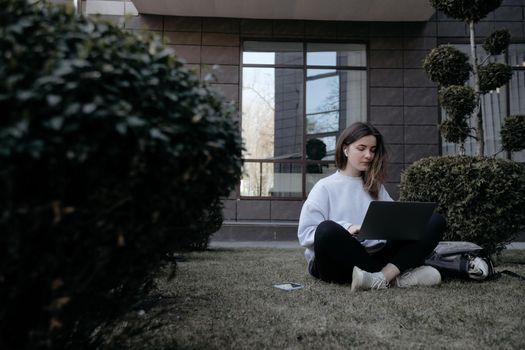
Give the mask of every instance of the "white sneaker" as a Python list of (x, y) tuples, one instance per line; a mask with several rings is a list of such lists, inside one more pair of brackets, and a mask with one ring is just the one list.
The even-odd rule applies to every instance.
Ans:
[(408, 270), (396, 278), (394, 285), (398, 287), (404, 288), (416, 286), (434, 286), (440, 284), (441, 280), (441, 276), (438, 270), (433, 267), (429, 266), (421, 266), (416, 268)]
[(384, 289), (388, 288), (388, 283), (385, 278), (382, 272), (371, 273), (362, 270), (356, 266), (353, 269), (351, 288), (351, 292), (359, 290)]
[(471, 278), (475, 280), (484, 280), (489, 274), (489, 268), (488, 264), (484, 260), (479, 257), (475, 257), (474, 259), (469, 259), (468, 266), (468, 273), (470, 277)]

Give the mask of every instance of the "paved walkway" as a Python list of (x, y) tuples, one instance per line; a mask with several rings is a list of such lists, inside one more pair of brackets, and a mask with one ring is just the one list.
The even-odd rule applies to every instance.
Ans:
[[(297, 241), (216, 241), (212, 240), (209, 245), (210, 248), (272, 248), (289, 249), (300, 248), (300, 247)], [(507, 245), (507, 249), (525, 249), (525, 242), (514, 242)]]
[(273, 248), (288, 249), (301, 248), (297, 241), (212, 241), (208, 244), (210, 248)]
[(514, 242), (507, 245), (507, 249), (525, 249), (525, 242)]

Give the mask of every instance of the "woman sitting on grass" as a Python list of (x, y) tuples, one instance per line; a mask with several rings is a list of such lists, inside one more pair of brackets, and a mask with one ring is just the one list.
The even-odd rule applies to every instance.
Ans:
[(441, 276), (435, 268), (428, 266), (420, 266), (442, 238), (446, 222), (440, 214), (433, 214), (423, 238), (418, 241), (399, 241), (359, 240), (359, 231), (370, 202), (374, 200), (392, 201), (384, 186), (386, 161), (386, 152), (382, 136), (376, 128), (366, 123), (354, 123), (342, 132), (337, 142), (335, 156), (337, 172), (318, 181), (311, 191), (301, 210), (298, 233), (299, 243), (306, 248), (305, 255), (308, 262), (308, 269), (311, 275), (324, 281), (339, 283), (351, 283), (351, 291), (387, 288), (391, 284), (401, 287), (438, 285), (441, 281)]

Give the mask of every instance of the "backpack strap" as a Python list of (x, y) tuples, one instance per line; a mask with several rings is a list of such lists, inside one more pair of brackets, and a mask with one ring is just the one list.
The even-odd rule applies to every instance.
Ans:
[(512, 271), (508, 270), (504, 270), (502, 271), (496, 272), (489, 278), (490, 280), (494, 279), (498, 279), (503, 275), (509, 275), (509, 276), (517, 278), (523, 282), (525, 282), (525, 276), (523, 276)]

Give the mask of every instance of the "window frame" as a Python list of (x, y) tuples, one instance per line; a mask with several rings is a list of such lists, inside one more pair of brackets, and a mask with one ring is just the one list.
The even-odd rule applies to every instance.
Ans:
[[(268, 200), (291, 201), (303, 200), (307, 198), (306, 184), (307, 168), (308, 164), (317, 164), (329, 166), (335, 164), (335, 160), (322, 160), (314, 161), (306, 159), (306, 142), (311, 135), (332, 136), (334, 132), (310, 134), (307, 134), (307, 113), (306, 102), (308, 75), (307, 77), (308, 70), (316, 69), (323, 70), (348, 71), (360, 71), (365, 72), (365, 78), (364, 91), (366, 91), (366, 110), (363, 117), (365, 121), (369, 119), (370, 107), (369, 74), (370, 58), (369, 45), (367, 40), (354, 40), (350, 41), (295, 38), (289, 38), (283, 39), (262, 37), (243, 37), (241, 41), (239, 53), (239, 100), (240, 128), (242, 131), (243, 85), (243, 68), (250, 68), (296, 69), (302, 71), (303, 79), (302, 99), (304, 104), (302, 110), (302, 136), (301, 159), (279, 159), (243, 158), (244, 163), (259, 163), (259, 170), (264, 163), (274, 164), (279, 163), (299, 164), (301, 167), (301, 196), (265, 196), (261, 195), (255, 196), (241, 195), (241, 184), (239, 183), (236, 189), (236, 198), (250, 200)], [(302, 43), (302, 64), (265, 64), (243, 63), (244, 46), (245, 42), (258, 42), (293, 43)], [(308, 44), (352, 44), (364, 46), (365, 60), (364, 66), (347, 66), (337, 65), (333, 66), (321, 65), (307, 65)], [(339, 130), (335, 134), (336, 140), (342, 130)]]

